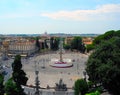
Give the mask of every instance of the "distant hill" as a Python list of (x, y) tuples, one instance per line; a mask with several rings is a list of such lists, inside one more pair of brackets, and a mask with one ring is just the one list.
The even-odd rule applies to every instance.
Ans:
[(89, 37), (94, 37), (99, 35), (101, 34), (68, 34), (60, 33), (56, 33), (54, 34), (48, 34), (51, 36), (60, 36), (64, 37), (71, 36), (76, 36)]
[[(65, 37), (72, 36), (76, 36), (89, 37), (95, 37), (101, 34), (72, 34), (58, 33), (51, 33), (53, 34), (49, 34), (47, 35), (52, 36)], [(26, 37), (33, 37), (31, 36), (35, 37), (39, 36), (43, 36), (43, 34), (4, 34), (6, 35), (3, 34), (1, 35), (0, 36), (10, 36), (17, 37), (15, 36)]]

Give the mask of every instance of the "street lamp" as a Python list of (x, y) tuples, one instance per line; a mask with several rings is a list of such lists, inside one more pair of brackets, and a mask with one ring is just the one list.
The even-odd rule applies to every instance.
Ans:
[(38, 76), (39, 72), (37, 67), (36, 64), (36, 60), (35, 63), (35, 76), (36, 74), (35, 83), (35, 88), (36, 92), (35, 90), (35, 95), (40, 95), (39, 86), (40, 88), (39, 84), (40, 86), (40, 82)]

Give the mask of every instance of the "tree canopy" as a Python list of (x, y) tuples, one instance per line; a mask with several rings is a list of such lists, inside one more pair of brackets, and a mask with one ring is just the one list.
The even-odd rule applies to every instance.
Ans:
[(86, 46), (87, 52), (88, 52), (96, 48), (96, 46), (100, 44), (101, 42), (109, 40), (114, 37), (120, 37), (120, 30), (114, 31), (116, 30), (111, 30), (109, 31), (108, 31), (105, 33), (96, 37), (93, 41), (94, 42), (90, 45), (88, 45)]
[(82, 42), (82, 38), (79, 36), (75, 36), (77, 37), (74, 37), (71, 43), (71, 48), (72, 50), (75, 49), (79, 51), (84, 53), (85, 51), (85, 47), (83, 43)]
[(17, 86), (18, 90), (19, 88), (18, 95), (24, 95), (23, 89), (22, 89), (21, 85), (26, 85), (26, 83), (28, 79), (26, 76), (26, 73), (22, 70), (21, 57), (20, 55), (17, 55), (15, 58), (14, 62), (12, 64), (13, 73), (12, 74), (12, 78)]
[(104, 34), (100, 35), (94, 39), (93, 44), (96, 45), (100, 44), (103, 40), (108, 40), (112, 38), (113, 37), (120, 37), (120, 30), (114, 31), (116, 30), (112, 30), (108, 31)]
[(5, 93), (4, 88), (4, 84), (3, 86), (4, 81), (4, 77), (0, 72), (0, 95), (4, 95), (4, 91)]
[(85, 95), (85, 94), (88, 90), (88, 86), (86, 81), (83, 79), (79, 79), (75, 81), (74, 89), (75, 91), (75, 95)]
[(53, 50), (58, 50), (59, 46), (59, 38), (55, 38), (51, 37), (50, 40), (50, 49)]
[(5, 84), (5, 89), (6, 95), (20, 95), (18, 94), (19, 92), (19, 91), (16, 84), (11, 77)]
[[(103, 86), (116, 95), (120, 94), (120, 80), (119, 82), (120, 78), (120, 57), (119, 59), (120, 55), (120, 37), (113, 37), (109, 36), (105, 39), (109, 39), (110, 40), (103, 41), (99, 44), (95, 50), (90, 56), (88, 60), (86, 70), (89, 77), (89, 81), (90, 80), (97, 84), (98, 83), (102, 83), (103, 85)], [(107, 34), (106, 32), (105, 35)]]
[(38, 49), (39, 50), (40, 50), (40, 46), (39, 39), (37, 36), (36, 41), (36, 46)]

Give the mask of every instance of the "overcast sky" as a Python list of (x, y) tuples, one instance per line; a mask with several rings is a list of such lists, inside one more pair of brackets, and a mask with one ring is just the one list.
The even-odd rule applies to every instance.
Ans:
[(44, 32), (51, 33), (67, 33), (71, 34), (75, 33), (80, 34), (85, 33), (83, 34), (90, 33), (97, 33), (101, 34), (107, 32), (105, 31), (114, 30), (120, 30), (120, 0), (0, 0), (0, 34), (43, 34)]

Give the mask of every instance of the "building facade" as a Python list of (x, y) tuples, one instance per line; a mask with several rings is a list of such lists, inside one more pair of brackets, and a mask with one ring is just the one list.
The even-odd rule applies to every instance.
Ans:
[(93, 39), (89, 37), (85, 37), (87, 38), (82, 38), (82, 42), (86, 45), (89, 45), (93, 43)]
[(66, 37), (65, 40), (65, 44), (71, 45), (71, 43), (74, 37)]
[(8, 55), (13, 55), (16, 54), (14, 55), (19, 54), (22, 56), (27, 56), (31, 55), (31, 54), (36, 52), (37, 51), (36, 42), (34, 41), (30, 41), (26, 40), (28, 41), (22, 41), (10, 42), (9, 45), (8, 51)]

